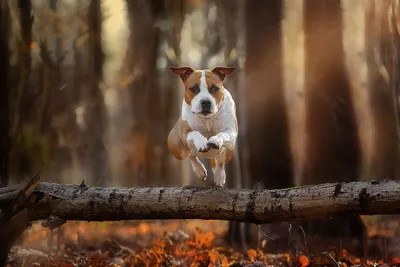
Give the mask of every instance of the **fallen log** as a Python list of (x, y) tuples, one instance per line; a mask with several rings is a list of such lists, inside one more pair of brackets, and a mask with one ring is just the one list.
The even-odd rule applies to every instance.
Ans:
[[(47, 219), (43, 226), (60, 225), (67, 220), (106, 221), (148, 219), (192, 219), (246, 221), (258, 224), (319, 218), (327, 218), (335, 216), (385, 214), (400, 214), (400, 182), (388, 180), (379, 181), (341, 182), (272, 190), (246, 189), (234, 189), (214, 187), (151, 187), (115, 188), (89, 187), (84, 184), (78, 185), (73, 185), (49, 183), (38, 183), (38, 178), (24, 185), (0, 189), (0, 240), (4, 240), (13, 231), (11, 227), (15, 224), (19, 235), (23, 227), (36, 220)], [(9, 245), (5, 248), (5, 242), (0, 243), (0, 254), (9, 249)], [(19, 224), (9, 222), (19, 216)], [(11, 235), (14, 242), (15, 233)]]
[[(134, 187), (130, 188), (96, 187), (89, 187), (85, 185), (72, 185), (49, 183), (39, 183), (27, 199), (27, 206), (31, 220), (47, 219), (51, 215), (67, 220), (108, 221), (148, 219), (195, 219), (245, 221), (259, 224), (263, 223), (278, 222), (351, 215), (394, 214), (400, 213), (400, 182), (388, 180), (382, 181), (367, 181), (331, 183), (272, 190), (244, 189), (234, 189), (214, 187)], [(0, 193), (0, 209), (6, 203), (10, 203), (19, 193), (17, 189), (11, 192)]]
[(239, 189), (233, 189), (213, 187), (180, 187), (124, 188), (107, 188), (45, 183), (39, 183), (29, 198), (31, 220), (46, 219), (50, 214), (66, 220), (106, 221), (148, 219), (196, 219), (219, 220), (245, 221), (259, 224), (264, 223), (288, 221), (346, 215), (396, 214), (400, 212), (400, 181), (378, 181), (334, 183), (273, 190)]

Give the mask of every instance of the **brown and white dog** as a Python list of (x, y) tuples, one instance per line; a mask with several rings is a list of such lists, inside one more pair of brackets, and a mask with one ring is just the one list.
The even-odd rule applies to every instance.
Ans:
[(227, 89), (223, 87), (223, 82), (226, 77), (236, 69), (229, 67), (216, 67), (210, 70), (197, 70), (190, 67), (171, 67), (170, 69), (182, 79), (185, 89), (181, 115), (168, 136), (168, 148), (171, 154), (181, 161), (189, 157), (190, 162), (197, 177), (205, 180), (207, 177), (207, 170), (198, 158), (208, 158), (214, 174), (214, 181), (217, 186), (223, 186), (226, 180), (225, 165), (232, 157), (237, 137), (238, 131), (235, 102)]

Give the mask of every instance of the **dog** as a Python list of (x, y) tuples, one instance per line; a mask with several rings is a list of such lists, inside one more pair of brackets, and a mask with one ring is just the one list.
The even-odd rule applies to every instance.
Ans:
[(170, 68), (182, 81), (184, 85), (184, 98), (182, 102), (182, 108), (181, 115), (169, 134), (168, 139), (168, 148), (171, 154), (179, 160), (185, 160), (188, 156), (194, 172), (198, 178), (205, 180), (207, 177), (207, 170), (198, 158), (208, 158), (214, 175), (214, 181), (216, 186), (223, 187), (226, 179), (225, 166), (232, 158), (238, 133), (238, 126), (235, 103), (230, 93), (223, 85), (224, 79), (236, 69), (233, 67), (215, 67), (210, 70), (200, 70), (185, 66), (186, 67), (172, 67)]

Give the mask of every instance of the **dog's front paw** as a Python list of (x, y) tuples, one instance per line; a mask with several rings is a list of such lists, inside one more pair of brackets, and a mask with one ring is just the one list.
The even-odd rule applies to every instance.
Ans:
[(223, 144), (223, 140), (217, 136), (213, 136), (209, 138), (208, 142), (208, 146), (211, 148), (215, 149), (219, 149), (221, 148)]
[(211, 148), (208, 146), (208, 142), (206, 138), (198, 132), (192, 132), (188, 134), (188, 143), (194, 144), (193, 145), (197, 151), (198, 152), (202, 152), (202, 153), (206, 152)]
[(198, 138), (194, 140), (194, 145), (196, 149), (199, 152), (203, 152), (201, 153), (207, 152), (210, 148), (207, 142), (207, 140), (204, 136), (203, 138)]
[(195, 145), (197, 151), (202, 153), (206, 152), (211, 148), (208, 146), (207, 139), (204, 138), (204, 140), (199, 140), (193, 144)]

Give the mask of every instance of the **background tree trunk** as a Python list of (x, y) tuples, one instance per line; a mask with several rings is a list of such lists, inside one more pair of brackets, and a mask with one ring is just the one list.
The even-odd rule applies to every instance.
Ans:
[[(358, 134), (350, 92), (350, 87), (344, 61), (344, 54), (342, 42), (342, 12), (339, 0), (307, 0), (305, 4), (305, 66), (305, 83), (307, 103), (306, 114), (306, 127), (307, 128), (305, 174), (301, 185), (319, 182), (348, 181), (357, 180), (360, 156)], [(306, 232), (314, 238), (330, 237), (334, 238), (340, 236), (344, 238), (357, 237), (361, 240), (361, 247), (363, 244), (364, 228), (358, 216), (344, 219), (335, 218), (331, 220), (317, 220), (308, 222), (304, 226)]]
[[(367, 20), (370, 20), (366, 13), (368, 1), (363, 1), (341, 0), (343, 23), (343, 42), (344, 46), (346, 67), (349, 78), (350, 89), (359, 136), (360, 150), (359, 179), (369, 179), (369, 177), (375, 177), (373, 170), (375, 167), (371, 164), (374, 152), (373, 144), (376, 131), (374, 123), (374, 115), (372, 107), (373, 100), (371, 97), (368, 79), (368, 71), (365, 70), (370, 68), (367, 64), (367, 49), (368, 41), (366, 37), (366, 28)], [(358, 19), (353, 19), (356, 15)]]
[(344, 62), (344, 55), (342, 41), (342, 12), (339, 0), (311, 0), (306, 2), (305, 9), (305, 42), (306, 60), (305, 71), (306, 95), (308, 102), (306, 117), (306, 126), (308, 131), (306, 173), (303, 184), (313, 183), (322, 176), (324, 180), (318, 182), (329, 182), (339, 178), (346, 180), (358, 178), (359, 150), (359, 144), (355, 122), (355, 118), (350, 95), (350, 87)]
[[(105, 106), (102, 91), (105, 88), (102, 85), (102, 72), (104, 57), (102, 49), (101, 36), (101, 26), (102, 22), (101, 5), (100, 0), (92, 0), (89, 9), (89, 61), (89, 69), (90, 69), (88, 90), (86, 98), (87, 99), (86, 122), (86, 131), (85, 136), (88, 147), (87, 149), (89, 161), (89, 178), (92, 184), (103, 186), (108, 183), (107, 178), (110, 178), (110, 172), (105, 144), (103, 139), (107, 126), (107, 120), (105, 110)], [(96, 178), (96, 181), (92, 180)]]
[[(163, 103), (165, 112), (166, 120), (164, 120), (164, 133), (162, 136), (162, 145), (164, 149), (165, 157), (163, 160), (163, 174), (166, 178), (164, 183), (178, 186), (176, 185), (186, 184), (184, 174), (182, 169), (187, 162), (185, 161), (179, 161), (169, 154), (167, 146), (166, 137), (177, 122), (177, 120), (181, 114), (181, 107), (183, 96), (183, 90), (181, 90), (181, 81), (171, 72), (165, 69), (164, 73), (159, 73), (160, 77), (160, 90), (164, 89), (165, 90)], [(174, 52), (171, 57), (171, 53), (166, 55), (167, 62), (167, 66), (180, 66), (181, 62), (181, 51), (180, 47), (182, 26), (185, 18), (186, 2), (185, 0), (170, 0), (165, 2), (166, 8), (165, 14), (165, 19), (172, 21), (170, 30), (164, 30), (164, 37), (169, 46)]]
[(159, 103), (159, 92), (156, 91), (157, 72), (155, 66), (157, 54), (158, 29), (155, 24), (157, 16), (162, 9), (162, 1), (158, 0), (142, 0), (140, 1), (127, 1), (130, 35), (129, 41), (127, 69), (131, 76), (132, 74), (133, 80), (129, 87), (132, 111), (132, 152), (130, 156), (130, 161), (132, 164), (131, 176), (132, 178), (131, 183), (138, 184), (155, 185), (157, 178), (161, 178), (158, 167), (153, 164), (159, 164), (158, 148), (155, 147), (154, 132), (150, 132), (154, 128), (152, 121), (159, 113), (158, 107)]
[(0, 40), (0, 187), (7, 185), (9, 177), (9, 157), (11, 141), (10, 134), (10, 111), (9, 113), (10, 105), (9, 106), (10, 99), (9, 95), (10, 89), (9, 85), (10, 65), (9, 37), (10, 23), (9, 12), (7, 3), (3, 2), (0, 5), (0, 33), (1, 31)]
[[(30, 101), (28, 101), (30, 73), (31, 71), (31, 54), (32, 32), (33, 17), (32, 12), (32, 5), (30, 0), (18, 0), (19, 20), (19, 24), (17, 28), (19, 30), (19, 34), (17, 34), (18, 52), (18, 72), (14, 86), (16, 87), (11, 97), (14, 101), (12, 102), (11, 125), (11, 135), (13, 139), (10, 156), (16, 175), (30, 175), (32, 164), (29, 153), (24, 145), (26, 134), (23, 126), (27, 123), (30, 118), (29, 109)], [(13, 140), (18, 140), (18, 143)]]
[[(230, 163), (226, 165), (227, 181), (227, 187), (232, 188), (248, 188), (250, 184), (243, 180), (242, 162), (241, 158), (242, 156), (241, 151), (243, 138), (242, 135), (243, 133), (242, 116), (244, 108), (242, 104), (243, 89), (242, 84), (244, 80), (243, 62), (239, 61), (243, 58), (244, 51), (244, 47), (242, 47), (244, 34), (242, 34), (243, 30), (243, 8), (244, 4), (239, 0), (227, 0), (218, 2), (219, 13), (221, 20), (219, 23), (219, 33), (221, 40), (221, 45), (224, 49), (225, 65), (236, 67), (235, 73), (227, 78), (225, 82), (225, 86), (232, 95), (235, 100), (237, 117), (239, 124), (239, 134), (233, 158)], [(243, 250), (246, 243), (246, 227), (249, 228), (249, 225), (241, 222), (230, 221), (227, 236), (229, 242), (233, 245), (239, 245)]]
[[(246, 102), (246, 129), (248, 152), (249, 157), (247, 161), (249, 170), (253, 185), (260, 182), (262, 187), (271, 188), (280, 188), (290, 186), (292, 176), (290, 150), (288, 144), (288, 136), (287, 117), (283, 94), (281, 26), (282, 0), (265, 1), (249, 0), (246, 4), (246, 45), (245, 88), (251, 88), (252, 93), (245, 94)], [(259, 177), (264, 177), (261, 181)], [(273, 177), (281, 177), (276, 179)]]
[[(264, 1), (248, 0), (245, 5), (246, 27), (246, 41), (245, 90), (251, 90), (251, 93), (244, 94), (245, 102), (245, 122), (241, 122), (245, 128), (246, 142), (242, 143), (243, 163), (248, 172), (246, 176), (251, 181), (245, 181), (251, 186), (271, 189), (288, 187), (292, 185), (292, 162), (290, 153), (288, 121), (284, 96), (283, 80), (282, 33), (281, 25), (283, 2), (279, 0)], [(254, 226), (251, 232), (252, 245), (259, 245), (260, 233)], [(270, 225), (271, 229), (276, 225)]]
[(19, 57), (18, 59), (19, 63), (20, 71), (18, 79), (19, 81), (18, 86), (15, 106), (13, 116), (13, 133), (16, 133), (21, 130), (21, 126), (27, 116), (28, 105), (27, 100), (27, 94), (29, 82), (31, 67), (31, 54), (32, 32), (33, 17), (32, 12), (32, 4), (30, 0), (18, 0), (19, 16), (20, 39), (19, 42)]
[(380, 1), (371, 1), (367, 7), (366, 36), (366, 47), (368, 66), (368, 79), (369, 91), (372, 99), (371, 106), (374, 124), (373, 151), (371, 161), (371, 170), (370, 177), (375, 177), (381, 179), (388, 178), (393, 179), (400, 177), (399, 168), (399, 138), (395, 88), (398, 88), (396, 78), (398, 71), (397, 60), (396, 55), (398, 52), (394, 46), (396, 42), (391, 32), (389, 24), (389, 6), (390, 2)]

